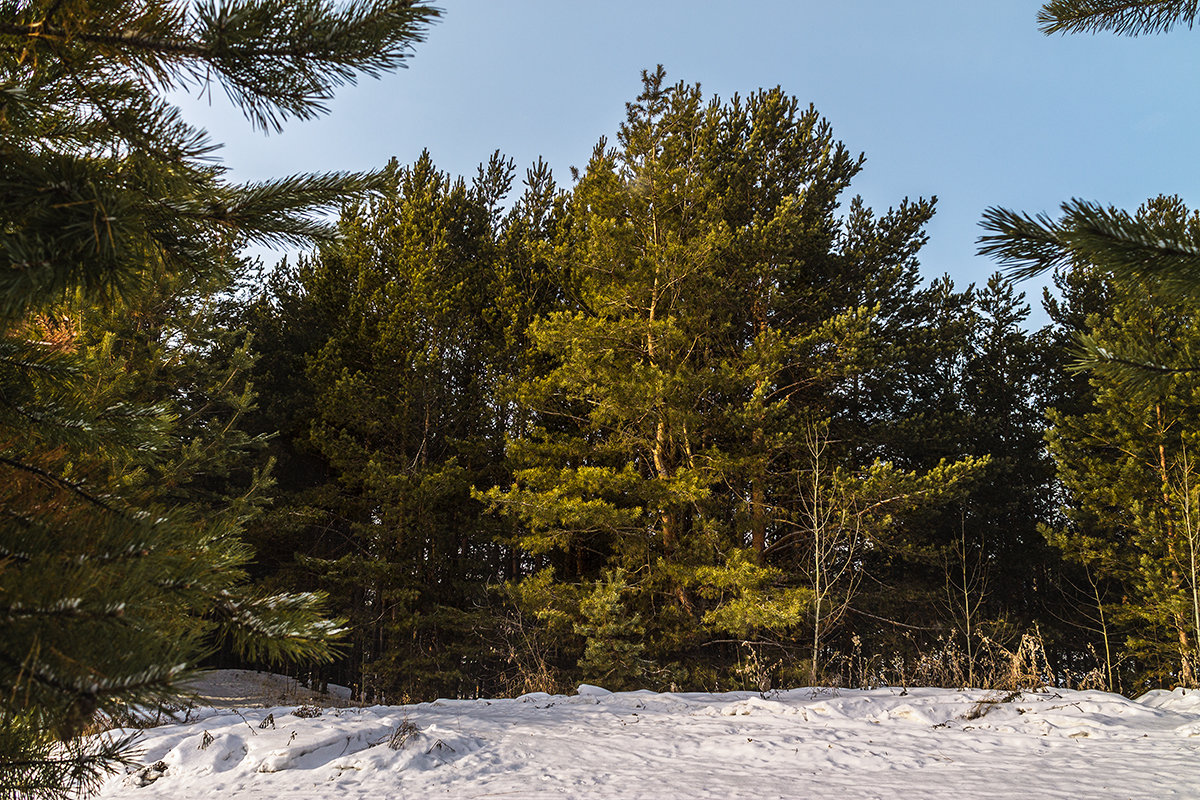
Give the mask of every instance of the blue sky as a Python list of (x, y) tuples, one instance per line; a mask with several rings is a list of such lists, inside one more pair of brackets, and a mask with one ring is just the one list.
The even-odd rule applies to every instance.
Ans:
[(851, 189), (879, 211), (907, 197), (938, 195), (939, 205), (921, 261), (927, 277), (949, 273), (959, 285), (984, 280), (995, 266), (974, 254), (980, 214), (989, 205), (1052, 213), (1064, 199), (1080, 197), (1130, 208), (1159, 193), (1180, 194), (1192, 207), (1200, 206), (1200, 163), (1190, 157), (1200, 117), (1200, 30), (1152, 37), (1044, 36), (1035, 27), (1038, 0), (837, 0), (771, 0), (742, 4), (701, 0), (610, 0), (601, 4), (564, 0), (441, 0), (444, 14), (404, 70), (342, 90), (325, 118), (288, 125), (284, 133), (267, 136), (254, 130), (219, 96), (184, 101), (188, 117), (226, 145), (220, 154), (237, 179), (250, 180), (299, 172), (376, 168), (394, 156), (407, 163), (427, 147), (440, 169), (467, 176), (496, 149), (515, 158), (520, 172), (541, 154), (553, 167), (561, 185), (569, 185), (569, 166), (583, 166), (600, 135), (612, 135), (640, 87), (640, 72), (662, 62), (672, 81), (700, 82), (706, 93), (727, 96), (776, 85), (819, 109), (851, 151), (866, 153), (868, 163)]

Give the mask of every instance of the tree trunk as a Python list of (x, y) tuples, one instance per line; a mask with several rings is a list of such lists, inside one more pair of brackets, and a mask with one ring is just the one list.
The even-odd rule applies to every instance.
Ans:
[[(1155, 409), (1159, 437), (1157, 466), (1159, 473), (1165, 521), (1164, 527), (1169, 560), (1172, 565), (1178, 565), (1178, 531), (1173, 519), (1170, 492), (1170, 473), (1166, 454), (1165, 437), (1167, 432), (1161, 404), (1156, 404)], [(1177, 634), (1180, 662), (1180, 683), (1187, 686), (1196, 686), (1193, 646), (1188, 631), (1188, 624), (1180, 613), (1176, 612), (1171, 615)], [(1183, 581), (1177, 566), (1173, 566), (1170, 573), (1171, 586), (1177, 590), (1181, 588)]]

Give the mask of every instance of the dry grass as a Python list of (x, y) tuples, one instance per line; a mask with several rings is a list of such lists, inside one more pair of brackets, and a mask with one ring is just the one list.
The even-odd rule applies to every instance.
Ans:
[(975, 720), (981, 718), (998, 705), (1019, 700), (1023, 694), (1020, 690), (1003, 694), (992, 694), (979, 700), (972, 709), (962, 717), (967, 720)]
[(987, 689), (1008, 692), (1036, 691), (1055, 684), (1055, 674), (1049, 662), (1040, 632), (1036, 628), (1007, 643), (982, 634), (976, 637), (972, 655), (968, 655), (960, 643), (962, 637), (953, 631), (935, 640), (934, 644), (909, 657), (900, 656), (864, 655), (856, 637), (854, 650), (831, 664), (826, 674), (827, 684), (861, 688), (888, 686), (914, 686)]
[(388, 747), (392, 750), (398, 751), (404, 749), (407, 743), (420, 734), (420, 728), (406, 717), (405, 717), (401, 723), (391, 734), (386, 743)]

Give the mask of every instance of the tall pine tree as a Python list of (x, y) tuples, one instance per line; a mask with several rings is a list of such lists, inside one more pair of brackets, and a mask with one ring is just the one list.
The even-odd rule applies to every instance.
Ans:
[[(0, 526), (0, 696), (0, 790), (7, 796), (65, 796), (126, 758), (128, 739), (79, 747), (69, 741), (95, 714), (178, 694), (181, 679), (217, 637), (229, 637), (247, 653), (267, 657), (328, 657), (333, 624), (319, 617), (318, 595), (264, 594), (245, 585), (243, 568), (250, 555), (238, 536), (249, 506), (204, 486), (199, 471), (219, 469), (220, 458), (188, 448), (223, 442), (211, 404), (241, 402), (193, 372), (191, 387), (171, 386), (153, 371), (166, 368), (148, 333), (179, 334), (180, 319), (153, 322), (129, 336), (96, 332), (119, 309), (137, 319), (154, 297), (175, 298), (226, 273), (231, 253), (246, 241), (299, 242), (330, 233), (319, 212), (378, 181), (371, 175), (298, 176), (246, 186), (231, 184), (210, 158), (213, 146), (163, 98), (166, 90), (217, 81), (256, 125), (269, 128), (320, 112), (337, 84), (398, 66), (437, 12), (403, 0), (337, 7), (323, 3), (251, 0), (213, 5), (105, 0), (5, 0), (0, 3)], [(174, 476), (167, 486), (146, 476)]]
[[(1183, 374), (1142, 384), (1133, 392), (1120, 375), (1092, 370), (1083, 402), (1053, 412), (1048, 440), (1066, 491), (1066, 521), (1051, 533), (1051, 541), (1085, 572), (1097, 649), (1108, 653), (1103, 666), (1129, 690), (1143, 690), (1153, 686), (1197, 683), (1198, 660), (1196, 611), (1198, 573), (1193, 559), (1195, 546), (1193, 454), (1200, 425), (1200, 401), (1194, 381)], [(1156, 282), (1124, 281), (1101, 274), (1103, 291), (1087, 291), (1086, 265), (1078, 265), (1073, 297), (1081, 299), (1072, 320), (1083, 327), (1075, 333), (1099, 349), (1145, 352), (1154, 363), (1174, 362), (1200, 345), (1200, 331), (1193, 303), (1179, 301), (1171, 288), (1160, 291)], [(1178, 198), (1156, 198), (1138, 212), (1139, 225), (1197, 225), (1197, 214), (1187, 212)], [(1118, 669), (1119, 654), (1127, 660)]]
[(373, 699), (502, 692), (504, 668), (491, 645), (499, 615), (488, 589), (513, 571), (511, 550), (497, 541), (497, 522), (484, 517), (470, 490), (505, 479), (503, 437), (513, 422), (505, 387), (525, 356), (524, 328), (533, 314), (555, 300), (555, 286), (532, 250), (552, 215), (556, 192), (544, 164), (529, 171), (526, 190), (507, 213), (501, 206), (513, 183), (512, 163), (494, 155), (471, 184), (437, 170), (427, 152), (412, 166), (391, 165), (382, 196), (346, 210), (340, 222), (342, 237), (292, 269), (284, 267), (270, 290), (245, 312), (263, 355), (254, 375), (273, 395), (255, 421), (262, 431), (279, 427), (280, 495), (276, 509), (250, 532), (263, 554), (263, 574), (290, 587), (326, 587), (351, 623), (351, 661), (334, 665), (339, 677)]
[[(832, 134), (828, 123), (777, 89), (731, 100), (705, 102), (698, 86), (667, 85), (662, 70), (644, 75), (644, 88), (619, 131), (617, 148), (601, 141), (567, 203), (552, 257), (567, 280), (568, 309), (537, 319), (530, 334), (542, 368), (521, 381), (518, 395), (531, 427), (512, 442), (514, 485), (485, 493), (490, 502), (522, 527), (516, 542), (533, 556), (533, 573), (515, 588), (519, 600), (559, 637), (568, 666), (577, 661), (582, 677), (618, 685), (708, 684), (725, 678), (739, 641), (765, 636), (808, 649), (809, 666), (821, 662), (828, 585), (797, 568), (810, 563), (829, 575), (809, 544), (819, 536), (880, 536), (890, 523), (888, 512), (953, 490), (976, 466), (967, 461), (923, 477), (874, 460), (864, 464), (814, 459), (804, 432), (818, 431), (861, 366), (877, 308), (862, 297), (862, 276), (875, 266), (909, 265), (931, 207), (918, 202), (878, 219), (857, 202), (846, 220), (835, 215), (840, 196), (862, 164)], [(834, 518), (812, 511), (832, 497), (839, 503)]]

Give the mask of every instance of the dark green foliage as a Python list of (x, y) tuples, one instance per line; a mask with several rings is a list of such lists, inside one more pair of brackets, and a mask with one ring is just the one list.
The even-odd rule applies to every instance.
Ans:
[[(1044, 339), (1023, 329), (1028, 309), (1009, 283), (995, 276), (983, 287), (957, 290), (947, 277), (921, 287), (911, 247), (904, 258), (873, 259), (861, 280), (866, 301), (877, 304), (870, 339), (861, 347), (860, 368), (845, 385), (832, 412), (833, 438), (847, 443), (857, 464), (884, 457), (909, 470), (930, 469), (941, 460), (972, 456), (991, 459), (974, 484), (957, 500), (899, 522), (888, 546), (867, 554), (873, 579), (862, 592), (858, 607), (874, 616), (859, 616), (857, 630), (870, 652), (904, 651), (912, 629), (945, 631), (951, 626), (965, 637), (980, 619), (993, 623), (1010, 618), (1015, 626), (1029, 624), (1039, 611), (1033, 591), (1046, 552), (1036, 525), (1047, 517), (1052, 467), (1042, 454), (1044, 385), (1055, 364), (1040, 355)], [(903, 207), (890, 215), (893, 231), (912, 230), (921, 208)], [(975, 587), (965, 594), (963, 569), (976, 577), (965, 581)], [(880, 626), (878, 617), (903, 624)], [(968, 621), (965, 606), (975, 609)]]
[(0, 730), (0, 785), (5, 796), (64, 796), (121, 763), (129, 742), (70, 743), (94, 716), (175, 696), (189, 666), (222, 639), (252, 658), (329, 658), (337, 624), (323, 619), (316, 593), (279, 594), (247, 585), (241, 527), (256, 510), (264, 481), (253, 438), (239, 431), (239, 417), (252, 405), (245, 336), (218, 327), (213, 311), (232, 288), (236, 247), (248, 241), (306, 241), (329, 232), (320, 211), (379, 181), (374, 175), (303, 175), (246, 187), (229, 184), (210, 157), (213, 147), (162, 98), (163, 91), (214, 78), (262, 126), (319, 111), (331, 88), (359, 73), (394, 67), (435, 11), (403, 2), (348, 7), (274, 2), (207, 5), (76, 0), (0, 2), (0, 492)]
[[(278, 448), (282, 461), (279, 508), (254, 533), (275, 580), (325, 586), (354, 626), (352, 660), (337, 674), (369, 697), (413, 697), (470, 693), (497, 682), (495, 659), (478, 641), (495, 626), (487, 586), (501, 582), (509, 570), (495, 521), (482, 517), (470, 490), (503, 478), (503, 435), (513, 422), (501, 389), (524, 357), (523, 325), (554, 295), (532, 249), (556, 195), (544, 165), (530, 171), (526, 191), (509, 214), (499, 209), (514, 180), (511, 163), (495, 155), (471, 185), (438, 172), (427, 155), (410, 167), (390, 166), (383, 196), (343, 213), (341, 239), (295, 269), (282, 268), (272, 291), (249, 310), (264, 357), (257, 371), (262, 385), (282, 389), (259, 423), (284, 430)], [(301, 458), (312, 465), (304, 473), (292, 471)]]
[[(1047, 533), (1052, 543), (1082, 569), (1080, 604), (1088, 611), (1097, 647), (1109, 652), (1104, 669), (1129, 690), (1197, 681), (1195, 602), (1196, 570), (1192, 560), (1195, 544), (1192, 454), (1200, 418), (1195, 382), (1183, 374), (1141, 383), (1131, 392), (1129, 382), (1107, 370), (1092, 369), (1081, 399), (1052, 413), (1048, 438), (1066, 493), (1066, 520)], [(1061, 281), (1073, 291), (1054, 309), (1067, 328), (1100, 349), (1117, 352), (1146, 348), (1156, 363), (1169, 363), (1199, 343), (1194, 303), (1178, 299), (1173, 289), (1160, 292), (1155, 281), (1114, 278), (1079, 266)], [(1173, 217), (1169, 224), (1181, 225), (1189, 215), (1175, 199), (1161, 198), (1144, 206), (1138, 218)]]

